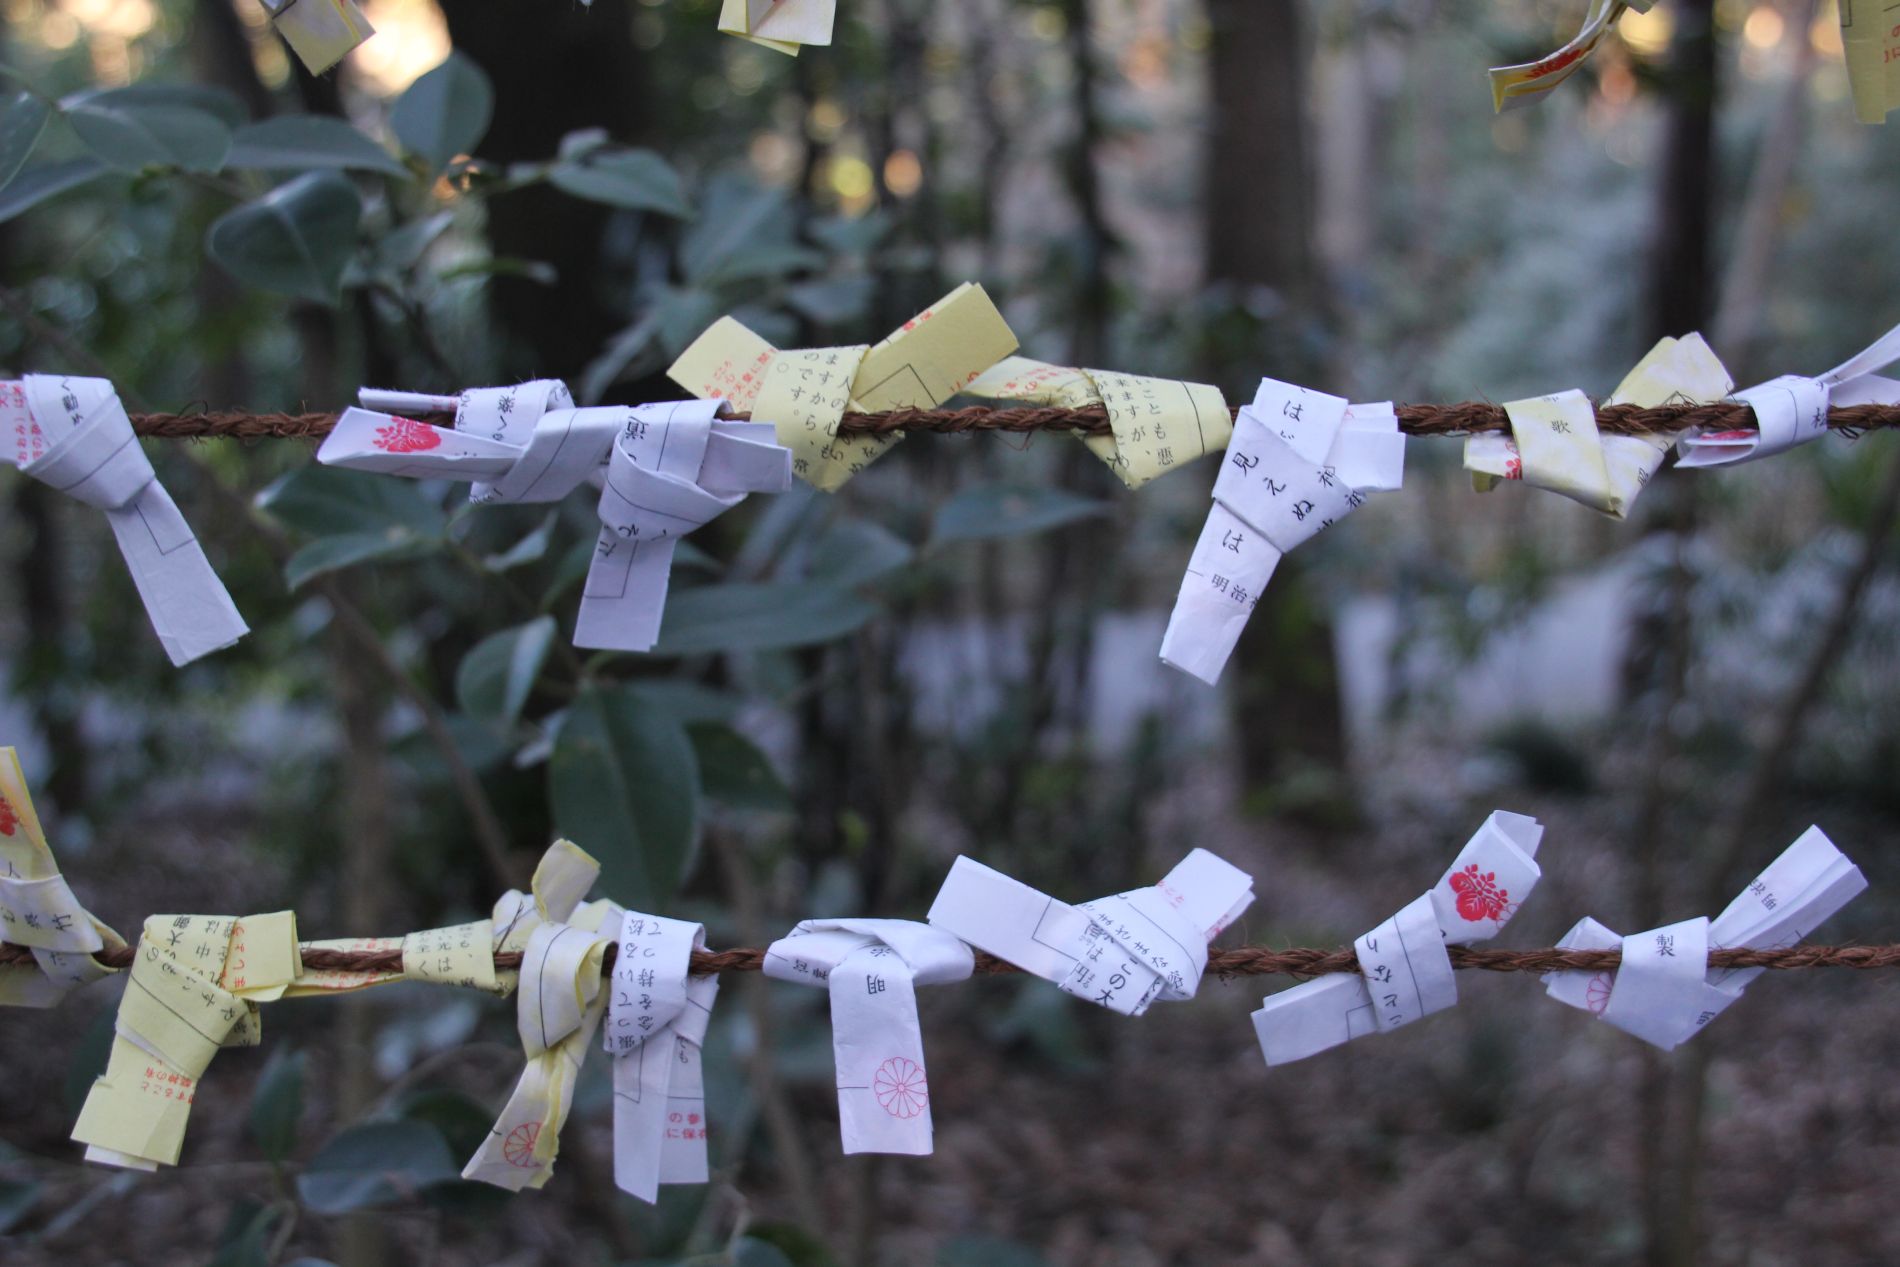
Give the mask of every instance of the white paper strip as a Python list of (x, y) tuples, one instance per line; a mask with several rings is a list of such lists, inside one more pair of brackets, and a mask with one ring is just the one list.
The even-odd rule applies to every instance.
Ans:
[(706, 1115), (701, 1050), (718, 984), (717, 977), (691, 978), (689, 974), (691, 951), (705, 948), (704, 925), (627, 911), (623, 918), (603, 1042), (614, 1057), (614, 1147), (616, 1187), (646, 1201), (655, 1202), (659, 1184), (705, 1182), (708, 1176)]
[(105, 513), (156, 633), (173, 665), (182, 665), (236, 642), (249, 631), (181, 513), (155, 475), (111, 382), (100, 378), (29, 374), (22, 381), (0, 383), (0, 456), (28, 476)]
[(1778, 949), (1795, 945), (1867, 888), (1865, 878), (1818, 827), (1810, 827), (1715, 918), (1692, 920), (1624, 938), (1587, 916), (1557, 943), (1563, 949), (1623, 949), (1623, 967), (1616, 972), (1559, 971), (1544, 976), (1547, 994), (1561, 1002), (1591, 1012), (1665, 1051), (1686, 1041), (1733, 1003), (1764, 969), (1709, 969), (1706, 952), (1719, 948)]
[(1446, 945), (1489, 939), (1502, 929), (1541, 876), (1535, 859), (1543, 827), (1528, 816), (1496, 810), (1479, 828), (1435, 886), (1354, 944), (1361, 971), (1358, 976), (1332, 975), (1269, 996), (1254, 1014), (1256, 1033), (1269, 1067), (1304, 1058), (1367, 1034), (1395, 1029), (1455, 1004), (1457, 991)]
[(1066, 992), (1126, 1015), (1141, 1015), (1155, 999), (1180, 1000), (1192, 997), (1205, 970), (1208, 943), (1242, 914), (1253, 901), (1251, 877), (1206, 850), (1195, 849), (1157, 885), (1072, 907), (968, 858), (958, 857), (927, 915), (931, 924), (1058, 986)]
[(933, 1150), (933, 1130), (925, 1063), (915, 997), (915, 984), (941, 984), (969, 978), (975, 964), (970, 948), (954, 936), (924, 924), (900, 920), (848, 919), (805, 921), (768, 948), (762, 965), (767, 976), (829, 989), (843, 1152), (927, 1155)]
[(650, 651), (658, 636), (677, 540), (756, 492), (779, 492), (791, 487), (791, 452), (777, 444), (771, 425), (717, 421), (721, 399), (626, 407), (574, 408), (567, 388), (555, 380), (538, 380), (508, 388), (473, 389), (453, 399), (366, 388), (359, 395), (365, 404), (424, 413), (455, 407), (457, 424), (451, 430), (369, 407), (346, 411), (317, 454), (323, 463), (413, 478), (445, 478), (471, 481), (471, 502), (513, 504), (557, 501), (584, 484), (601, 488), (598, 511), (602, 526), (583, 595), (574, 640), (578, 647), (631, 651)]
[(1345, 399), (1265, 378), (1251, 406), (1242, 409), (1217, 476), (1210, 513), (1190, 559), (1160, 651), (1163, 662), (1214, 685), (1281, 556), (1362, 505), (1366, 492), (1399, 488), (1403, 477), (1404, 440), (1390, 403), (1349, 406)]
[(1900, 359), (1900, 326), (1896, 326), (1860, 353), (1816, 378), (1788, 374), (1735, 394), (1734, 399), (1750, 404), (1756, 415), (1758, 430), (1736, 429), (1686, 436), (1680, 441), (1678, 465), (1689, 469), (1726, 465), (1767, 457), (1826, 434), (1829, 404), (1900, 404), (1900, 386), (1872, 373)]

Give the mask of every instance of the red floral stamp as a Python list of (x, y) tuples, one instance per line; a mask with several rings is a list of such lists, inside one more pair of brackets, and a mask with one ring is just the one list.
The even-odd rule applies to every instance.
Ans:
[(1450, 879), (1450, 884), (1456, 896), (1456, 908), (1461, 917), (1472, 922), (1504, 919), (1509, 908), (1508, 891), (1497, 886), (1495, 872), (1480, 872), (1477, 864), (1470, 864), (1463, 871), (1454, 873)]
[(1611, 973), (1603, 972), (1593, 976), (1586, 987), (1586, 1005), (1592, 1013), (1601, 1016), (1610, 1001), (1613, 985), (1613, 979)]
[(924, 1069), (916, 1062), (903, 1057), (894, 1057), (882, 1062), (874, 1076), (873, 1089), (879, 1104), (894, 1117), (905, 1119), (917, 1117), (927, 1109), (928, 1095)]
[(514, 1128), (504, 1140), (503, 1149), (504, 1158), (510, 1165), (525, 1169), (537, 1168), (539, 1163), (533, 1154), (541, 1127), (540, 1122), (528, 1122)]
[(439, 447), (443, 440), (434, 428), (415, 420), (404, 418), (393, 418), (390, 424), (377, 428), (373, 443), (376, 447), (392, 453), (410, 453), (431, 450)]
[(0, 835), (13, 836), (18, 820), (14, 810), (10, 803), (4, 795), (0, 795)]

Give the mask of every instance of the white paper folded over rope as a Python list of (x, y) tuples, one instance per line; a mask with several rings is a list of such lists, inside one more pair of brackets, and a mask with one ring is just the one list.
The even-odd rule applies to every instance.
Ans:
[(1215, 482), (1212, 508), (1192, 554), (1161, 646), (1161, 660), (1210, 684), (1216, 683), (1255, 605), (1282, 556), (1357, 508), (1368, 492), (1394, 490), (1402, 485), (1405, 447), (1391, 403), (1349, 405), (1345, 399), (1264, 378), (1251, 406), (1241, 409)]
[(718, 986), (717, 976), (689, 977), (691, 953), (706, 946), (704, 925), (629, 911), (622, 918), (604, 1038), (606, 1049), (614, 1058), (614, 1172), (616, 1187), (649, 1203), (656, 1202), (660, 1183), (703, 1183), (708, 1180), (707, 1121), (701, 1052)]
[(969, 946), (951, 934), (915, 921), (880, 919), (805, 920), (767, 949), (763, 963), (764, 974), (777, 979), (825, 986), (829, 989), (843, 1152), (927, 1155), (933, 1151), (933, 1127), (914, 985), (942, 984), (968, 979), (975, 963)]
[(105, 513), (153, 626), (173, 664), (182, 665), (239, 641), (249, 630), (176, 505), (158, 480), (134, 433), (129, 416), (110, 382), (99, 378), (29, 374), (21, 381), (0, 383), (0, 460), (14, 464), (26, 475)]
[(1533, 818), (1500, 810), (1492, 813), (1433, 888), (1354, 943), (1361, 973), (1330, 975), (1269, 996), (1252, 1016), (1265, 1059), (1270, 1067), (1302, 1059), (1370, 1033), (1390, 1031), (1456, 1004), (1456, 986), (1446, 946), (1489, 939), (1502, 930), (1542, 875), (1535, 858), (1544, 828)]
[(1735, 1001), (1764, 969), (1711, 969), (1707, 963), (1710, 948), (1779, 949), (1795, 945), (1867, 888), (1865, 878), (1818, 827), (1810, 827), (1714, 919), (1703, 917), (1622, 938), (1589, 916), (1580, 921), (1557, 944), (1564, 949), (1623, 949), (1622, 966), (1614, 972), (1559, 971), (1543, 977), (1550, 997), (1588, 1012), (1666, 1051), (1689, 1039)]
[(1211, 853), (1197, 847), (1157, 885), (1071, 906), (966, 857), (958, 857), (928, 913), (930, 923), (1075, 995), (1125, 1015), (1141, 1016), (1156, 999), (1185, 1000), (1194, 996), (1207, 964), (1207, 945), (1253, 903), (1252, 877)]
[(1749, 404), (1755, 412), (1758, 430), (1732, 429), (1685, 436), (1679, 443), (1678, 465), (1687, 469), (1726, 465), (1766, 457), (1820, 437), (1827, 432), (1829, 404), (1900, 404), (1900, 385), (1873, 373), (1900, 359), (1900, 326), (1896, 326), (1860, 353), (1816, 378), (1787, 374), (1735, 394), (1734, 399)]
[[(348, 468), (419, 478), (471, 480), (471, 502), (509, 504), (557, 501), (584, 484), (600, 488), (601, 531), (584, 590), (574, 640), (579, 647), (628, 651), (649, 651), (657, 640), (677, 540), (740, 503), (749, 492), (782, 492), (791, 486), (791, 452), (777, 444), (770, 424), (718, 421), (722, 400), (675, 402), (629, 407), (574, 408), (566, 387), (551, 379), (506, 388), (475, 389), (453, 398), (363, 389), (364, 408), (346, 410), (318, 452), (319, 461)], [(388, 411), (441, 412), (453, 408), (455, 428), (436, 427)]]

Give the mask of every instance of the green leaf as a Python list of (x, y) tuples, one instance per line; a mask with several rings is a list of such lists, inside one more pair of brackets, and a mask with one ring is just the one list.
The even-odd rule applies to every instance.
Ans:
[(296, 1182), (303, 1203), (320, 1214), (337, 1214), (389, 1204), (411, 1198), (431, 1185), (455, 1180), (460, 1176), (442, 1137), (433, 1127), (416, 1120), (372, 1122), (348, 1129), (331, 1140), (312, 1158)]
[(0, 106), (0, 187), (7, 186), (20, 171), (40, 139), (51, 116), (51, 109), (45, 101), (27, 92), (19, 92), (6, 99)]
[(306, 1059), (305, 1054), (278, 1047), (267, 1063), (253, 1093), (250, 1109), (250, 1127), (252, 1136), (267, 1159), (275, 1164), (284, 1161), (296, 1147), (298, 1125), (303, 1107), (303, 1082)]
[(855, 631), (879, 614), (880, 609), (842, 585), (793, 583), (749, 583), (705, 586), (670, 596), (655, 653), (673, 655), (734, 651), (751, 651), (804, 646), (832, 641)]
[(644, 149), (595, 150), (577, 159), (556, 162), (547, 173), (550, 183), (570, 196), (621, 208), (653, 211), (682, 219), (692, 214), (677, 171), (655, 151)]
[(550, 650), (558, 629), (555, 618), (546, 614), (523, 625), (488, 636), (471, 649), (457, 668), (457, 698), (462, 711), (476, 718), (512, 725), (519, 717)]
[(456, 157), (473, 152), (488, 129), (493, 113), (493, 90), (487, 75), (476, 62), (454, 51), (445, 61), (416, 80), (397, 101), (390, 115), (391, 126), (405, 150), (425, 159), (431, 172), (443, 171)]
[(310, 170), (327, 169), (375, 171), (401, 178), (410, 177), (411, 172), (379, 144), (341, 118), (318, 115), (291, 115), (272, 118), (246, 125), (235, 133), (225, 167), (248, 170)]
[(787, 563), (800, 566), (804, 576), (842, 587), (851, 587), (869, 583), (909, 565), (915, 555), (915, 547), (869, 519), (839, 518), (827, 524), (809, 543), (805, 549), (788, 558)]
[(269, 1243), (272, 1230), (279, 1218), (280, 1210), (242, 1198), (231, 1211), (215, 1254), (211, 1261), (211, 1267), (270, 1267)]
[(107, 165), (132, 172), (149, 167), (175, 167), (190, 171), (212, 173), (221, 169), (231, 144), (231, 128), (214, 113), (186, 104), (149, 104), (114, 93), (98, 93), (69, 99), (62, 112), (83, 144)]
[(0, 1180), (0, 1235), (4, 1235), (30, 1213), (37, 1204), (43, 1189), (43, 1184), (28, 1180)]
[(108, 170), (104, 164), (93, 158), (82, 158), (59, 163), (46, 164), (23, 171), (0, 192), (0, 224), (8, 221), (30, 209), (61, 194), (89, 183), (106, 174)]
[(404, 527), (414, 536), (443, 536), (448, 518), (412, 481), (312, 464), (301, 467), (270, 485), (258, 496), (258, 505), (285, 525), (314, 536), (350, 534)]
[(875, 288), (875, 281), (867, 276), (848, 276), (837, 278), (804, 282), (791, 286), (787, 292), (787, 302), (801, 314), (822, 325), (837, 326), (856, 320), (868, 313)]
[(418, 539), (406, 528), (392, 526), (379, 532), (349, 533), (325, 537), (299, 548), (284, 564), (286, 586), (294, 592), (315, 578), (369, 562), (400, 562), (426, 557), (440, 549), (443, 543), (438, 539)]
[(965, 1236), (953, 1239), (942, 1246), (937, 1259), (937, 1267), (1047, 1267), (1047, 1261), (1033, 1248), (1018, 1242), (987, 1236)]
[(630, 909), (668, 909), (684, 876), (698, 831), (696, 790), (700, 781), (693, 746), (676, 717), (632, 687), (587, 688), (574, 700), (561, 727), (550, 762), (550, 792), (558, 830), (592, 853), (602, 863), (602, 886)]
[(792, 807), (791, 793), (762, 751), (729, 726), (714, 724), (697, 724), (688, 726), (700, 772), (702, 789), (707, 797), (732, 809), (766, 811), (789, 811)]
[(149, 107), (187, 108), (213, 116), (231, 130), (246, 124), (250, 116), (248, 108), (238, 95), (228, 89), (211, 85), (178, 83), (137, 83), (126, 87), (80, 92), (61, 101), (62, 108), (84, 103), (99, 103), (136, 112)]
[(961, 541), (986, 540), (1030, 535), (1081, 520), (1108, 514), (1109, 506), (1105, 503), (1053, 488), (983, 485), (963, 491), (940, 508), (934, 518), (930, 542), (933, 547)]
[(333, 305), (338, 301), (343, 270), (355, 246), (363, 206), (351, 181), (335, 172), (314, 172), (295, 178), (259, 198), (228, 211), (210, 226), (206, 244), (211, 255), (240, 282), (264, 290)]
[(559, 510), (549, 512), (539, 525), (507, 550), (486, 556), (483, 560), (484, 567), (491, 572), (502, 573), (536, 562), (545, 557), (559, 519)]
[(790, 214), (788, 196), (783, 190), (762, 187), (747, 178), (722, 173), (706, 185), (702, 214), (684, 232), (678, 252), (682, 271), (688, 281), (697, 283), (715, 276), (731, 257), (762, 244), (790, 244), (795, 217)]

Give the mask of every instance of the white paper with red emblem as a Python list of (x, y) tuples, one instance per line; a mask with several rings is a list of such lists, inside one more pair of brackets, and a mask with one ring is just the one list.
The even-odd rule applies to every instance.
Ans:
[(1239, 918), (1253, 902), (1252, 877), (1211, 853), (1196, 848), (1157, 885), (1071, 906), (964, 856), (957, 859), (927, 914), (930, 923), (1075, 995), (1124, 1015), (1141, 1016), (1156, 999), (1181, 1000), (1193, 997), (1206, 967), (1208, 943)]
[(1550, 997), (1588, 1012), (1666, 1051), (1689, 1039), (1741, 997), (1747, 985), (1765, 970), (1760, 968), (1710, 969), (1706, 957), (1709, 949), (1779, 949), (1797, 944), (1867, 888), (1864, 876), (1818, 827), (1810, 827), (1713, 920), (1700, 918), (1623, 938), (1591, 917), (1581, 920), (1557, 943), (1561, 949), (1623, 949), (1623, 967), (1613, 972), (1562, 971), (1546, 974), (1543, 979)]
[(105, 513), (152, 624), (172, 664), (180, 666), (237, 642), (249, 631), (187, 522), (155, 475), (112, 384), (105, 379), (62, 375), (28, 375), (21, 381), (0, 383), (0, 459), (18, 466), (22, 473)]
[(766, 950), (762, 968), (767, 976), (829, 989), (843, 1152), (927, 1155), (933, 1151), (933, 1129), (926, 1070), (914, 986), (967, 980), (975, 963), (970, 947), (946, 932), (912, 921), (876, 919), (805, 920)]
[(1900, 404), (1900, 386), (1873, 373), (1900, 359), (1900, 326), (1896, 326), (1860, 353), (1816, 378), (1788, 374), (1735, 394), (1734, 399), (1752, 405), (1758, 428), (1715, 431), (1686, 436), (1679, 443), (1679, 467), (1702, 468), (1758, 459), (1819, 438), (1827, 432), (1829, 404)]
[(690, 977), (691, 951), (706, 948), (704, 925), (627, 911), (622, 919), (604, 1037), (605, 1047), (614, 1058), (614, 1170), (616, 1187), (649, 1203), (656, 1202), (660, 1183), (705, 1183), (708, 1177), (708, 1133), (701, 1051), (718, 985), (717, 976)]
[[(778, 444), (771, 425), (718, 421), (724, 401), (713, 399), (624, 407), (574, 408), (566, 387), (555, 380), (538, 380), (509, 388), (474, 389), (454, 398), (369, 389), (359, 394), (367, 407), (345, 411), (317, 454), (321, 463), (412, 478), (469, 480), (472, 503), (522, 504), (559, 500), (583, 485), (598, 487), (601, 528), (580, 605), (574, 643), (583, 648), (646, 652), (657, 642), (677, 540), (757, 492), (781, 492), (791, 487), (791, 452)], [(443, 412), (447, 406), (456, 409), (455, 428), (440, 427), (386, 411)]]
[(1395, 1029), (1456, 1004), (1456, 988), (1446, 946), (1490, 939), (1505, 926), (1542, 875), (1535, 859), (1543, 829), (1534, 818), (1501, 810), (1491, 814), (1433, 888), (1354, 943), (1360, 972), (1327, 976), (1269, 996), (1252, 1016), (1264, 1056), (1269, 1067), (1302, 1059), (1367, 1034)]
[(1361, 506), (1367, 493), (1398, 488), (1402, 484), (1405, 440), (1390, 402), (1350, 406), (1345, 399), (1264, 378), (1252, 404), (1241, 410), (1217, 476), (1209, 515), (1189, 561), (1161, 648), (1161, 660), (1211, 685), (1217, 681), (1258, 599), (1283, 555)]

